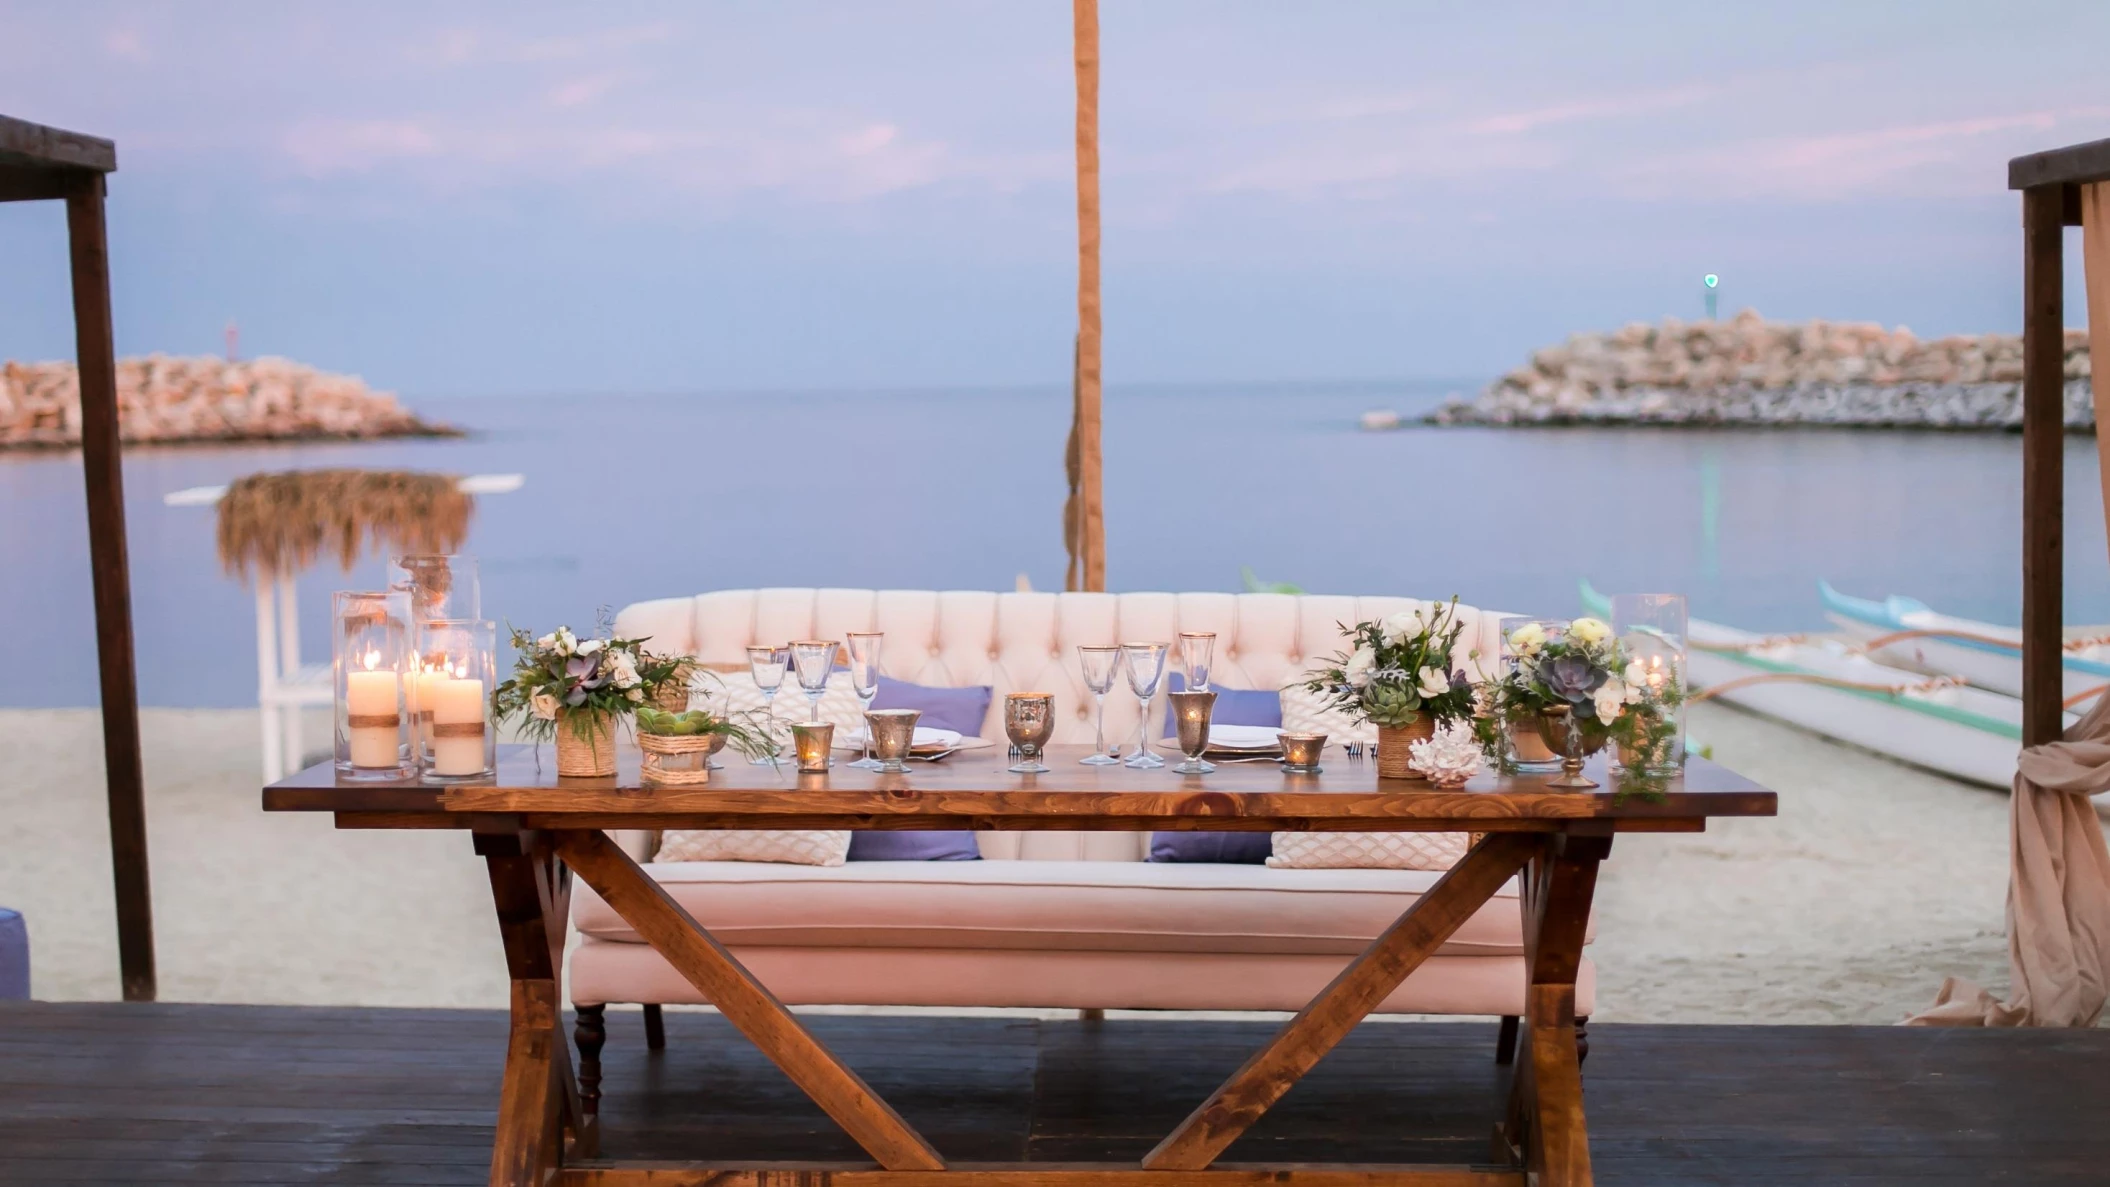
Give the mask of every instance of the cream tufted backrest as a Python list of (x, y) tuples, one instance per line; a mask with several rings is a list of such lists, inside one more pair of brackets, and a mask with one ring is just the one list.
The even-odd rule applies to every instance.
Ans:
[[(885, 633), (881, 670), (893, 679), (938, 686), (990, 685), (994, 694), (981, 736), (1000, 738), (1002, 696), (1013, 691), (1051, 691), (1057, 700), (1057, 744), (1092, 741), (1092, 696), (1083, 681), (1076, 647), (1136, 641), (1173, 641), (1182, 631), (1213, 631), (1217, 636), (1212, 682), (1227, 688), (1280, 689), (1344, 648), (1338, 624), (1377, 618), (1424, 602), (1406, 598), (1258, 593), (1130, 593), (933, 591), (781, 588), (723, 591), (636, 603), (619, 612), (615, 628), (622, 637), (649, 637), (654, 651), (691, 655), (720, 672), (745, 672), (747, 646), (803, 639), (840, 639), (853, 630)], [(1473, 649), (1490, 658), (1498, 652), (1497, 615), (1459, 606), (1466, 629), (1452, 664), (1463, 669)], [(1107, 698), (1106, 729), (1113, 740), (1131, 737), (1138, 721), (1138, 705), (1123, 681)]]
[[(723, 591), (631, 604), (616, 616), (617, 635), (648, 638), (655, 652), (690, 655), (719, 672), (744, 673), (749, 645), (779, 645), (797, 639), (840, 639), (853, 630), (884, 632), (881, 669), (888, 677), (930, 686), (992, 686), (992, 703), (980, 735), (999, 740), (1004, 693), (1047, 690), (1057, 698), (1056, 743), (1089, 744), (1093, 739), (1092, 697), (1082, 678), (1076, 647), (1136, 641), (1173, 642), (1181, 631), (1213, 631), (1217, 636), (1211, 683), (1228, 688), (1281, 689), (1346, 647), (1339, 627), (1428, 603), (1401, 597), (1216, 593), (1133, 593), (933, 591), (779, 588)], [(1149, 834), (1102, 832), (984, 832), (977, 837), (985, 859), (1140, 861), (1146, 854)], [(1475, 649), (1490, 663), (1499, 650), (1498, 614), (1460, 605), (1465, 628), (1452, 666), (1465, 670)], [(1124, 743), (1134, 735), (1140, 708), (1123, 680), (1106, 699), (1106, 736)]]

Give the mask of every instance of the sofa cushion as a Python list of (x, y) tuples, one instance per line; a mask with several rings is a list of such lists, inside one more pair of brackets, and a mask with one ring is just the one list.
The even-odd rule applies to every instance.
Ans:
[(978, 736), (987, 715), (992, 697), (992, 687), (987, 685), (973, 685), (953, 687), (922, 685), (881, 675), (872, 704), (873, 709), (912, 709), (920, 711), (919, 725), (950, 730), (965, 736)]
[(851, 833), (847, 860), (855, 862), (888, 861), (960, 861), (981, 859), (975, 832), (971, 830), (862, 830)]
[(1177, 830), (1153, 832), (1147, 861), (1163, 863), (1214, 863), (1265, 864), (1272, 853), (1272, 838), (1270, 833), (1218, 830)]
[[(1281, 870), (1249, 865), (987, 860), (978, 862), (860, 862), (829, 868), (734, 862), (660, 863), (643, 867), (711, 933), (728, 946), (1073, 950), (1349, 955), (1360, 951), (1441, 875), (1426, 871), (1349, 869)], [(1513, 882), (1466, 922), (1441, 951), (1455, 955), (1501, 955), (1521, 952), (1519, 911)], [(574, 917), (582, 934), (633, 943), (637, 936), (588, 886), (574, 886)]]

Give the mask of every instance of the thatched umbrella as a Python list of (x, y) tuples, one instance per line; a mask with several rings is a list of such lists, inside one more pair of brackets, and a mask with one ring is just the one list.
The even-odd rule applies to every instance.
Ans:
[(220, 561), (230, 575), (271, 579), (296, 575), (325, 555), (332, 555), (347, 572), (369, 550), (393, 554), (447, 554), (458, 552), (466, 538), (475, 501), (454, 475), (349, 469), (323, 469), (250, 475), (233, 482), (218, 500), (217, 542)]
[(1099, 45), (1097, 0), (1073, 0), (1076, 95), (1076, 154), (1078, 229), (1078, 326), (1073, 364), (1073, 420), (1066, 457), (1069, 497), (1065, 508), (1064, 535), (1069, 558), (1065, 583), (1067, 590), (1105, 590), (1105, 551), (1102, 489), (1101, 412), (1100, 194), (1099, 189), (1098, 116)]

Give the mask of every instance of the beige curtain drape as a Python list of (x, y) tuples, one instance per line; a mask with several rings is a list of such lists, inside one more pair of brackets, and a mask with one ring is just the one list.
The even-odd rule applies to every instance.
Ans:
[[(1921, 1025), (2045, 1026), (2089, 1027), (2098, 1024), (2110, 995), (2110, 855), (2090, 794), (2110, 790), (2110, 695), (2105, 695), (2058, 741), (2024, 751), (2013, 786), (2011, 809), (2011, 879), (2008, 898), (2009, 950), (2012, 982), (2007, 1003), (1967, 981), (1951, 977), (1943, 984), (1931, 1009), (1907, 1021)], [(2093, 395), (2105, 516), (2110, 520), (2110, 183), (2083, 186), (2083, 240)]]

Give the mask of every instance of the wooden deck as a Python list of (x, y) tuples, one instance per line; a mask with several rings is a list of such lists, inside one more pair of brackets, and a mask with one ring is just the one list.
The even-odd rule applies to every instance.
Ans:
[[(499, 1012), (0, 1002), (0, 1183), (477, 1184), (485, 1178), (507, 1021)], [(1923, 1029), (1593, 1025), (1586, 1078), (1597, 1179), (1602, 1184), (2099, 1184), (2110, 1180), (2110, 1031), (1952, 1031)], [(1116, 1019), (1102, 1023), (970, 1018), (813, 1017), (812, 1028), (952, 1160), (1137, 1160), (1276, 1028), (1265, 1024)], [(1365, 1024), (1228, 1152), (1227, 1161), (1459, 1162), (1484, 1160), (1504, 1073), (1492, 1064), (1492, 1024)], [(648, 1058), (637, 1013), (611, 1013), (605, 1060), (604, 1148), (612, 1158), (859, 1159), (858, 1148), (715, 1015), (668, 1013), (668, 1050)]]

